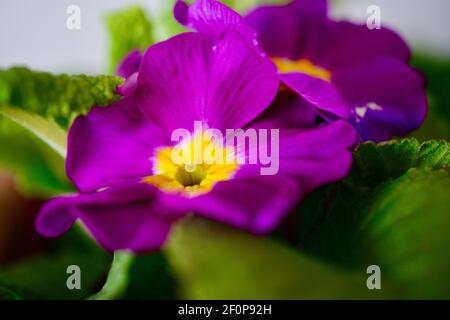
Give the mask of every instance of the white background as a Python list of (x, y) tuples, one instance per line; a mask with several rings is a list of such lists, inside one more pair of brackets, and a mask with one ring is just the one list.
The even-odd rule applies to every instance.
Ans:
[[(171, 7), (172, 0), (137, 0), (133, 1), (119, 0), (0, 0), (0, 69), (14, 65), (25, 64), (35, 69), (57, 72), (88, 73), (101, 73), (106, 70), (107, 62), (108, 40), (103, 18), (104, 14), (121, 8), (133, 3), (140, 3), (146, 8), (150, 16), (155, 17), (166, 7)], [(394, 27), (404, 36), (415, 49), (435, 55), (450, 57), (450, 0), (335, 0), (332, 5), (332, 15), (341, 18), (350, 18), (355, 21), (365, 22), (367, 6), (374, 4), (380, 6), (383, 24)], [(70, 31), (66, 27), (66, 8), (73, 3), (81, 8), (81, 30)]]

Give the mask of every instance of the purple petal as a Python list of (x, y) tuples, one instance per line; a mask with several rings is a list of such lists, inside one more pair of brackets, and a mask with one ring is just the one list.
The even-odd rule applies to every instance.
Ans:
[(117, 88), (118, 93), (123, 96), (130, 95), (135, 89), (137, 85), (137, 79), (138, 73), (142, 60), (142, 55), (139, 50), (133, 50), (120, 64), (117, 71), (118, 75), (125, 78), (125, 80), (123, 84)]
[(175, 18), (177, 22), (184, 26), (188, 26), (189, 20), (189, 5), (183, 0), (177, 0), (174, 7), (173, 13)]
[(344, 97), (352, 107), (353, 122), (357, 127), (362, 140), (384, 141), (396, 136), (402, 136), (419, 127), (425, 118), (427, 107), (423, 77), (416, 71), (400, 60), (387, 58), (380, 58), (335, 73), (333, 81)]
[(61, 197), (51, 200), (41, 211), (36, 222), (37, 228), (44, 236), (56, 236), (65, 232), (73, 222), (75, 218), (79, 218), (98, 242), (108, 251), (126, 249), (139, 252), (159, 249), (164, 243), (172, 224), (184, 214), (168, 206), (157, 189), (147, 184), (124, 184), (110, 187), (104, 191), (69, 197)]
[(327, 157), (336, 152), (349, 149), (354, 143), (356, 139), (355, 134), (355, 130), (348, 121), (339, 120), (330, 124), (326, 124), (313, 129), (293, 130), (284, 130), (284, 133), (280, 139), (280, 156), (284, 158), (320, 158)]
[(380, 57), (396, 58), (405, 61), (409, 60), (411, 53), (409, 48), (405, 41), (397, 34), (388, 28), (369, 30), (366, 25), (359, 25), (344, 21), (340, 22), (334, 22), (328, 21), (322, 33), (321, 40), (323, 44), (321, 50), (316, 55), (314, 61), (324, 67), (329, 69), (333, 72), (335, 70), (370, 61), (375, 58)]
[(136, 72), (138, 72), (142, 59), (142, 55), (139, 50), (133, 50), (119, 65), (116, 74), (124, 78), (128, 78), (129, 77)]
[(285, 74), (281, 74), (280, 78), (285, 84), (296, 92), (320, 111), (324, 111), (327, 114), (336, 115), (342, 118), (348, 118), (349, 114), (349, 107), (345, 101), (343, 100), (338, 91), (331, 83), (302, 73), (289, 73)]
[(131, 95), (134, 91), (136, 89), (137, 85), (138, 72), (135, 72), (126, 79), (122, 85), (117, 88), (117, 92), (122, 96), (126, 96)]
[(242, 127), (253, 119), (266, 109), (275, 96), (279, 83), (275, 68), (270, 62), (256, 54), (238, 34), (231, 32), (225, 35), (222, 40), (215, 43), (205, 36), (197, 33), (187, 33), (179, 35), (149, 48), (144, 57), (139, 74), (137, 92), (140, 109), (150, 118), (154, 120), (166, 133), (178, 128), (191, 129), (195, 121), (205, 121), (212, 127), (219, 129)]
[(189, 6), (183, 1), (177, 1), (174, 8), (174, 15), (178, 22), (188, 27), (193, 30), (208, 36), (214, 41), (218, 41), (223, 37), (225, 33), (232, 31), (240, 35), (257, 54), (264, 55), (258, 44), (256, 31), (245, 23), (242, 17), (235, 11), (218, 1), (212, 0), (196, 0)]
[[(296, 177), (304, 192), (308, 192), (322, 185), (340, 180), (346, 176), (350, 169), (352, 157), (350, 150), (356, 141), (356, 135), (355, 130), (349, 122), (341, 120), (328, 124), (323, 124), (313, 129), (298, 129), (280, 130), (279, 151), (279, 174), (288, 174)], [(246, 166), (237, 173), (237, 177), (244, 177), (258, 174), (260, 166)], [(267, 147), (270, 151), (271, 146)]]
[(262, 234), (270, 232), (278, 225), (281, 219), (285, 217), (300, 199), (301, 193), (295, 180), (283, 175), (277, 175), (275, 176), (259, 176), (236, 179), (223, 182), (217, 184), (212, 191), (206, 194), (192, 199), (191, 202), (192, 209), (195, 213), (211, 219), (226, 223), (239, 228), (250, 231), (257, 234)]
[(316, 124), (318, 114), (315, 107), (309, 103), (304, 99), (296, 94), (287, 90), (280, 90), (274, 102), (259, 116), (247, 126), (256, 129), (290, 129), (307, 128), (315, 126)]
[[(304, 193), (309, 192), (322, 185), (340, 180), (346, 176), (351, 168), (352, 158), (352, 154), (350, 150), (356, 142), (356, 130), (349, 121), (339, 120), (329, 124), (322, 124), (316, 128), (290, 129), (280, 129), (279, 134), (279, 169), (277, 174), (282, 175), (290, 175), (296, 178)], [(254, 165), (244, 165), (235, 175), (236, 179), (256, 176), (261, 174), (261, 164)], [(269, 143), (267, 150), (272, 150), (271, 139)], [(273, 169), (277, 165), (271, 163)], [(275, 161), (274, 157), (271, 162)]]
[(325, 1), (298, 1), (282, 6), (262, 6), (251, 13), (245, 18), (246, 22), (257, 30), (262, 48), (272, 57), (284, 57), (294, 60), (301, 59), (307, 59), (320, 66), (332, 70), (340, 68), (381, 56), (396, 58), (406, 61), (410, 58), (410, 51), (404, 40), (396, 33), (385, 27), (379, 30), (369, 30), (366, 25), (358, 25), (348, 22), (334, 22), (326, 17), (326, 6)]
[(290, 9), (299, 13), (301, 13), (307, 16), (311, 16), (317, 18), (326, 18), (328, 15), (328, 0), (294, 0), (289, 3), (286, 6)]
[(243, 165), (232, 180), (218, 183), (210, 193), (191, 199), (191, 209), (198, 214), (216, 220), (256, 233), (266, 233), (272, 231), (304, 195), (322, 185), (340, 180), (346, 176), (351, 168), (352, 158), (350, 148), (355, 142), (355, 130), (350, 123), (340, 120), (328, 125), (313, 129), (281, 130), (280, 142), (279, 172), (275, 175), (269, 176), (262, 176), (260, 171), (261, 165)]
[(196, 0), (192, 5), (188, 6), (183, 2), (180, 1), (176, 3), (174, 10), (175, 16), (179, 22), (196, 31), (211, 36), (216, 39), (220, 39), (225, 32), (229, 30), (229, 28), (242, 24), (243, 20), (239, 14), (225, 5), (215, 0)]
[(249, 13), (245, 18), (245, 22), (257, 31), (260, 44), (266, 53), (273, 57), (283, 57), (293, 59), (297, 59), (301, 56), (307, 57), (317, 51), (317, 47), (320, 43), (321, 39), (321, 23), (326, 20), (327, 14), (327, 0), (298, 0), (285, 5), (280, 5), (262, 6)]
[(36, 228), (39, 233), (46, 237), (56, 237), (67, 232), (76, 220), (76, 217), (72, 214), (71, 209), (69, 204), (75, 203), (78, 199), (78, 195), (68, 195), (66, 196), (60, 196), (45, 203), (41, 209), (39, 214), (36, 219)]
[(133, 178), (147, 176), (152, 173), (152, 163), (151, 158), (156, 147), (170, 144), (169, 137), (163, 138), (159, 131), (140, 111), (136, 105), (134, 96), (128, 96), (108, 107), (94, 107), (87, 116), (81, 116), (76, 119), (69, 132), (68, 141), (68, 152), (66, 164), (67, 174), (81, 192), (93, 191), (115, 183)]
[(321, 126), (315, 129), (305, 130), (292, 130), (288, 132), (283, 132), (280, 138), (280, 173), (285, 174), (292, 174), (298, 178), (302, 188), (305, 192), (309, 192), (322, 185), (340, 180), (346, 176), (351, 168), (352, 156), (349, 150), (356, 140), (355, 130), (351, 124), (345, 121), (340, 120), (333, 123)]

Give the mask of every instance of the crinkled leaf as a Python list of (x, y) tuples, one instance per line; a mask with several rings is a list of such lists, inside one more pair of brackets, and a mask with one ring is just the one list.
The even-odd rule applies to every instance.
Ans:
[(398, 141), (393, 141), (376, 145), (372, 143), (366, 143), (359, 146), (354, 155), (354, 162), (351, 173), (344, 183), (355, 185), (355, 187), (380, 184), (390, 179), (395, 179), (406, 173), (410, 168), (423, 168), (440, 169), (448, 167), (450, 164), (449, 144), (445, 141), (431, 141), (420, 143), (414, 139), (406, 139)]
[(419, 298), (450, 298), (450, 274), (447, 272), (450, 268), (447, 249), (450, 244), (450, 220), (448, 191), (450, 187), (450, 178), (448, 170), (450, 163), (449, 144), (445, 142), (432, 141), (420, 144), (415, 140), (402, 140), (376, 145), (372, 143), (361, 144), (355, 154), (352, 172), (344, 181), (324, 188), (312, 194), (302, 203), (298, 216), (298, 246), (315, 256), (350, 270), (358, 270), (372, 264), (379, 265), (386, 280), (403, 288), (410, 297)]
[[(77, 115), (87, 113), (93, 105), (104, 106), (109, 105), (119, 98), (115, 92), (122, 79), (116, 77), (102, 76), (94, 77), (83, 75), (54, 75), (49, 73), (32, 71), (24, 67), (15, 67), (5, 70), (0, 70), (0, 139), (1, 143), (0, 158), (0, 165), (12, 171), (17, 175), (19, 184), (24, 191), (36, 196), (47, 196), (69, 191), (73, 189), (64, 174), (64, 159), (66, 152), (66, 132), (63, 128), (69, 126), (73, 118)], [(18, 124), (46, 143), (56, 154), (31, 136), (25, 131), (18, 128)]]
[(154, 43), (153, 36), (152, 25), (141, 7), (137, 6), (131, 6), (126, 9), (111, 14), (107, 16), (107, 21), (110, 37), (110, 52), (111, 56), (110, 61), (110, 72), (113, 73), (121, 60), (134, 49), (139, 49), (144, 52), (150, 45)]
[(183, 221), (176, 227), (171, 236), (166, 252), (180, 286), (180, 293), (183, 298), (192, 299), (335, 299), (362, 298), (384, 298), (389, 296), (393, 291), (386, 289), (381, 292), (368, 290), (366, 286), (366, 269), (353, 273), (347, 273), (330, 267), (297, 252), (294, 249), (268, 238), (256, 237), (238, 230), (204, 220), (195, 218)]
[(25, 67), (15, 67), (5, 70), (0, 70), (0, 106), (4, 107), (15, 108), (47, 118), (55, 118), (58, 123), (65, 127), (67, 127), (74, 116), (81, 114), (86, 114), (92, 106), (107, 106), (115, 101), (120, 97), (116, 93), (117, 86), (121, 84), (123, 80), (117, 77), (109, 76), (65, 75), (67, 74), (55, 75), (50, 73), (44, 72), (33, 71)]

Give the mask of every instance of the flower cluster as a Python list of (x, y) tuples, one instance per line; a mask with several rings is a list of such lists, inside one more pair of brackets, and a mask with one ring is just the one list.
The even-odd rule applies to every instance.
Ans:
[[(326, 2), (319, 0), (298, 0), (284, 6), (258, 7), (245, 18), (215, 0), (197, 0), (191, 6), (179, 0), (174, 9), (175, 19), (195, 31), (180, 34), (148, 48), (145, 53), (134, 51), (119, 65), (118, 74), (127, 80), (117, 90), (123, 97), (108, 108), (93, 107), (88, 115), (78, 117), (70, 128), (66, 166), (67, 174), (79, 190), (79, 194), (60, 196), (49, 201), (42, 209), (36, 222), (38, 230), (45, 236), (57, 236), (66, 232), (78, 218), (106, 250), (128, 249), (137, 252), (157, 250), (164, 244), (172, 225), (179, 219), (190, 213), (212, 219), (258, 234), (272, 232), (306, 194), (320, 186), (342, 179), (349, 172), (352, 160), (351, 149), (358, 141), (369, 140), (382, 141), (417, 128), (423, 120), (426, 109), (422, 78), (408, 66), (409, 50), (401, 38), (388, 29), (370, 31), (364, 27), (328, 19)], [(219, 144), (216, 135), (207, 130), (198, 132), (196, 126), (199, 122), (202, 129), (214, 128), (215, 132), (237, 132), (243, 134), (237, 145)], [(253, 160), (252, 153), (276, 161), (276, 171), (263, 175), (265, 163)], [(173, 140), (174, 132), (180, 129), (193, 134), (182, 142)], [(236, 161), (204, 161), (206, 152), (218, 158), (232, 156)], [(263, 138), (267, 134), (271, 137), (263, 143), (252, 143), (252, 138)], [(199, 152), (203, 160), (194, 162)], [(173, 155), (181, 152), (176, 162)], [(198, 140), (202, 146), (196, 149)]]

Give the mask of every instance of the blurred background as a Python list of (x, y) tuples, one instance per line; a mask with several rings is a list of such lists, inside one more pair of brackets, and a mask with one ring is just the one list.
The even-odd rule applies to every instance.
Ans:
[[(159, 20), (162, 14), (166, 15), (172, 6), (173, 1), (169, 0), (18, 0), (12, 1), (0, 0), (0, 68), (24, 63), (34, 69), (56, 72), (101, 73), (106, 69), (107, 64), (108, 36), (101, 18), (107, 13), (131, 4), (139, 4), (146, 8), (149, 15), (155, 20)], [(367, 17), (366, 10), (369, 5), (377, 5), (381, 8), (382, 24), (392, 26), (404, 36), (415, 50), (440, 57), (450, 57), (450, 20), (448, 16), (450, 5), (449, 0), (374, 0), (336, 0), (331, 4), (332, 15), (338, 18), (347, 18), (364, 23)], [(78, 5), (81, 10), (81, 30), (67, 30), (66, 25), (66, 10), (69, 5)], [(163, 35), (165, 30), (157, 30)]]
[[(178, 297), (234, 298), (238, 297), (325, 298), (346, 297), (350, 289), (352, 297), (365, 297), (367, 290), (353, 291), (353, 279), (361, 280), (361, 273), (355, 279), (352, 274), (374, 256), (384, 256), (389, 276), (407, 289), (409, 297), (450, 297), (450, 261), (446, 252), (450, 241), (449, 218), (441, 219), (442, 208), (448, 209), (448, 196), (444, 193), (439, 209), (429, 210), (434, 199), (422, 198), (425, 189), (417, 188), (416, 200), (421, 202), (414, 209), (435, 218), (424, 235), (416, 230), (423, 229), (424, 221), (411, 219), (419, 224), (401, 232), (390, 242), (375, 237), (368, 250), (363, 242), (355, 260), (340, 260), (340, 254), (349, 248), (353, 249), (353, 239), (342, 237), (347, 247), (334, 246), (335, 226), (345, 234), (353, 234), (346, 226), (366, 223), (362, 216), (344, 206), (351, 216), (317, 230), (308, 230), (310, 239), (289, 239), (289, 246), (213, 226), (206, 235), (201, 232), (203, 226), (194, 225), (191, 235), (178, 234), (172, 251), (141, 256), (125, 268), (128, 284), (121, 296), (128, 299), (166, 299)], [(113, 257), (102, 250), (77, 226), (64, 237), (54, 240), (42, 239), (34, 230), (34, 217), (47, 197), (75, 190), (65, 176), (63, 159), (28, 131), (0, 117), (0, 299), (32, 298), (73, 299), (85, 298), (102, 287)], [(74, 74), (106, 74), (110, 69), (110, 36), (104, 16), (134, 4), (142, 5), (152, 23), (154, 35), (159, 39), (167, 38), (172, 32), (163, 21), (171, 20), (173, 0), (0, 0), (0, 70), (21, 64), (35, 70)], [(399, 32), (414, 49), (412, 64), (423, 71), (427, 78), (430, 111), (424, 126), (410, 136), (422, 141), (433, 139), (450, 139), (450, 0), (333, 0), (331, 4), (331, 16), (365, 24), (368, 5), (378, 5), (381, 10), (381, 23)], [(83, 290), (68, 291), (66, 285), (66, 267), (71, 264), (79, 265), (83, 271)], [(66, 27), (67, 7), (77, 5), (81, 10), (81, 30), (70, 30)], [(323, 190), (313, 194), (299, 211), (312, 217)], [(328, 266), (309, 260), (309, 255), (352, 273), (348, 278)], [(449, 180), (444, 183), (427, 186), (429, 193), (448, 191)], [(282, 234), (295, 232), (297, 216), (278, 232)], [(411, 197), (407, 194), (402, 199), (401, 211), (409, 205)], [(234, 2), (241, 9), (254, 0), (243, 0)], [(439, 240), (429, 235), (440, 227)], [(434, 260), (420, 259), (432, 251)], [(438, 244), (441, 250), (428, 249), (428, 245)], [(298, 275), (303, 276), (299, 282), (302, 290), (296, 289)], [(309, 229), (308, 218), (301, 228)], [(374, 209), (371, 201), (365, 209)], [(216, 242), (209, 242), (212, 233)], [(369, 193), (370, 200), (377, 198)], [(264, 283), (271, 280), (269, 288)], [(180, 282), (184, 291), (180, 294)], [(168, 256), (173, 264), (169, 267)]]

